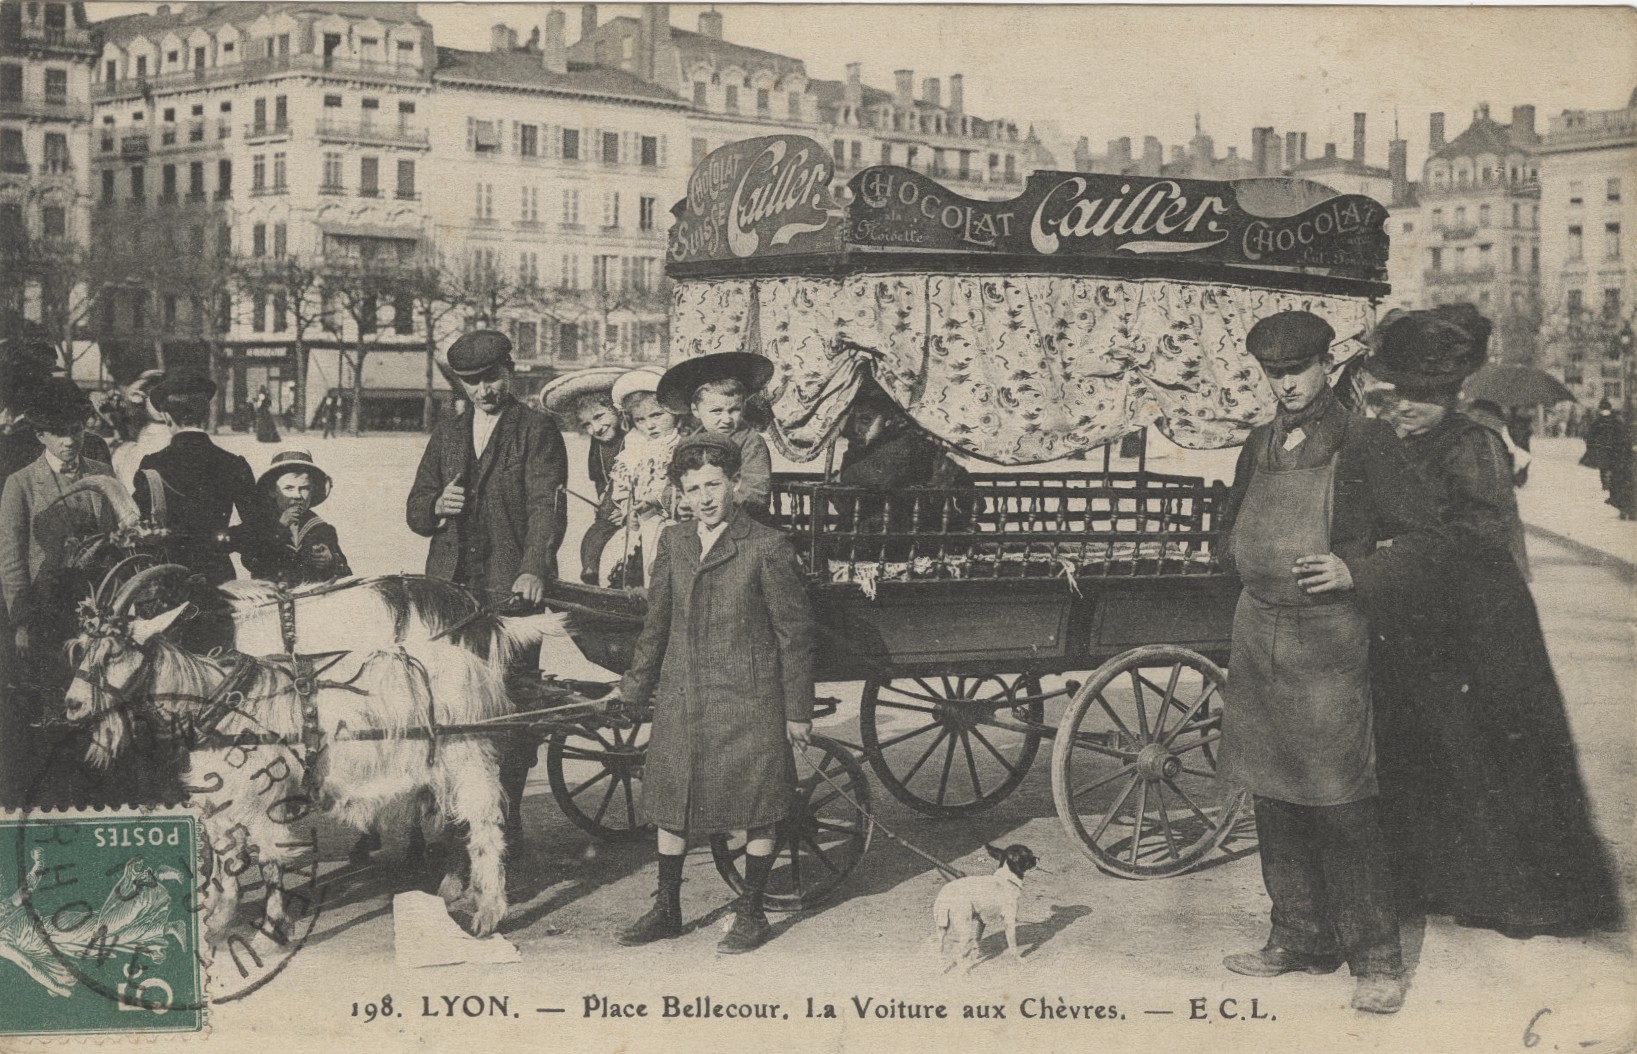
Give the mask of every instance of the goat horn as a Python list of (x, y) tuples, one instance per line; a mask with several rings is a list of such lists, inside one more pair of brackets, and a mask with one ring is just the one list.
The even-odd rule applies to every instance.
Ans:
[(108, 613), (117, 615), (124, 612), (129, 605), (133, 603), (145, 588), (156, 580), (179, 575), (185, 578), (192, 573), (186, 566), (172, 563), (153, 566), (140, 571), (122, 586), (109, 604)]
[(92, 595), (93, 605), (100, 607), (109, 597), (111, 588), (117, 577), (135, 563), (151, 562), (152, 557), (144, 553), (138, 553), (122, 559), (110, 569)]
[(77, 493), (94, 492), (102, 496), (114, 509), (122, 527), (131, 527), (140, 522), (141, 514), (132, 496), (115, 477), (104, 475), (87, 475), (67, 487), (50, 503), (54, 505)]

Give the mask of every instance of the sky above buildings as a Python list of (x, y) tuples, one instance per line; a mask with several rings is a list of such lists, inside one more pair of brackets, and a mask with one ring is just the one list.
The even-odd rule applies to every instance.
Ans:
[[(862, 62), (866, 83), (891, 91), (894, 69), (913, 68), (919, 95), (922, 77), (940, 77), (963, 73), (969, 112), (1038, 124), (1055, 149), (1084, 134), (1098, 155), (1110, 138), (1156, 136), (1168, 146), (1188, 142), (1197, 111), (1220, 156), (1232, 145), (1248, 158), (1252, 126), (1308, 132), (1309, 156), (1322, 155), (1326, 141), (1350, 156), (1353, 112), (1368, 114), (1367, 161), (1384, 167), (1396, 113), (1414, 174), (1426, 155), (1428, 113), (1446, 111), (1450, 137), (1464, 129), (1477, 103), (1488, 102), (1495, 118), (1505, 123), (1516, 105), (1535, 104), (1539, 132), (1563, 109), (1621, 107), (1637, 84), (1637, 9), (1612, 7), (1492, 7), (1488, 8), (1152, 6), (977, 4), (721, 4), (727, 40), (803, 58), (811, 77), (842, 80), (847, 62)], [(492, 24), (505, 21), (526, 36), (550, 8), (543, 4), (422, 2), (420, 7), (442, 45), (483, 50)], [(153, 8), (152, 4), (90, 3), (92, 19)], [(694, 30), (702, 5), (672, 4), (672, 24)], [(578, 36), (578, 6), (564, 5), (570, 43)], [(603, 21), (637, 6), (601, 4)]]

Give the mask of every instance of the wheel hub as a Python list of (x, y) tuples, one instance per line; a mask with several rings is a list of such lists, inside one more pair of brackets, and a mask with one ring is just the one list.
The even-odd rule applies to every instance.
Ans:
[(1180, 760), (1164, 747), (1156, 743), (1150, 743), (1141, 748), (1137, 755), (1135, 763), (1139, 774), (1145, 779), (1151, 782), (1173, 778), (1181, 771), (1182, 765)]

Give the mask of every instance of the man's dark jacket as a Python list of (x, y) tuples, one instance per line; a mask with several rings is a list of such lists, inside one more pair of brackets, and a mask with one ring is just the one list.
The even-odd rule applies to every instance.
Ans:
[[(567, 482), (567, 454), (561, 434), (548, 417), (509, 397), (482, 458), (474, 454), (472, 426), (474, 410), (470, 406), (459, 415), (439, 422), (428, 442), (406, 504), (406, 523), (415, 533), (431, 539), (426, 566), (427, 575), (453, 581), (479, 593), (480, 603), (492, 603), (508, 596), (518, 575), (529, 572), (547, 582), (558, 577), (557, 551), (566, 530), (566, 505), (562, 494)], [(434, 512), (439, 494), (458, 477), (467, 491), (465, 512), (445, 520)]]
[[(252, 561), (267, 550), (277, 526), (273, 500), (258, 487), (247, 459), (219, 448), (204, 431), (185, 431), (175, 434), (166, 448), (144, 456), (140, 463), (133, 490), (136, 502), (145, 517), (153, 515), (153, 502), (145, 470), (156, 470), (165, 484), (165, 526), (170, 528), (169, 558), (204, 576), (210, 585), (219, 585), (236, 577), (229, 550), (250, 554)], [(235, 509), (241, 523), (230, 531), (229, 524)], [(225, 545), (216, 537), (225, 531), (231, 538)]]

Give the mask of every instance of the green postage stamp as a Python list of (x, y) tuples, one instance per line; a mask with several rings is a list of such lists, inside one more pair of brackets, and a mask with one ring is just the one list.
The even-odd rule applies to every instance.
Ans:
[(199, 825), (195, 815), (175, 810), (131, 812), (45, 813), (0, 816), (0, 1008), (0, 1035), (198, 1032), (204, 1028), (206, 999), (198, 910)]

